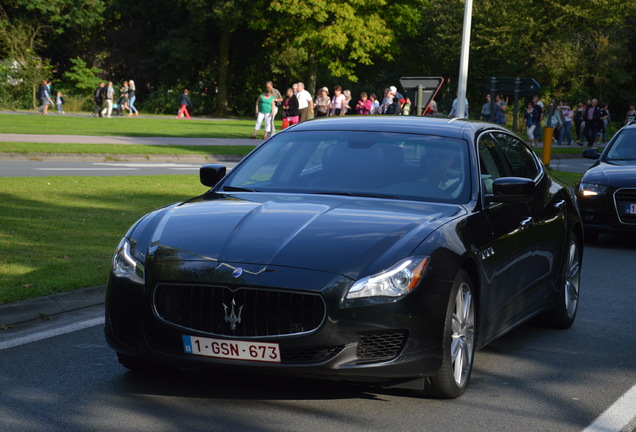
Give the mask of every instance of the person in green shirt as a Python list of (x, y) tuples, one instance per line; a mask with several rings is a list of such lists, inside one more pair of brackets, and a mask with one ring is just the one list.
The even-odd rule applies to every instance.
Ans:
[(254, 133), (251, 138), (255, 139), (257, 134), (260, 129), (263, 122), (265, 122), (265, 131), (263, 139), (267, 139), (271, 131), (271, 127), (272, 123), (271, 118), (272, 109), (275, 98), (270, 89), (266, 89), (256, 100), (255, 108), (257, 120), (256, 121)]

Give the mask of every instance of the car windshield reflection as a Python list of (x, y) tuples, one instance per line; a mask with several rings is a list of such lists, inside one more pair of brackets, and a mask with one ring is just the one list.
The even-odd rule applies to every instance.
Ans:
[(463, 203), (468, 201), (470, 190), (470, 172), (468, 160), (468, 144), (462, 140), (445, 137), (395, 133), (361, 132), (354, 131), (342, 132), (291, 131), (277, 135), (261, 147), (236, 169), (220, 187), (221, 191), (255, 190), (261, 192), (278, 192), (344, 195), (439, 202)]
[(622, 131), (616, 138), (608, 152), (606, 160), (609, 161), (625, 161), (629, 160), (632, 161), (636, 160), (636, 130), (632, 129), (627, 129)]

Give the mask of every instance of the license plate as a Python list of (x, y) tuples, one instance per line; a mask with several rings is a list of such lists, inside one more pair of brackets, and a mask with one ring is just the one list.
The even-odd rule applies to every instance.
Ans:
[(280, 356), (279, 345), (275, 343), (252, 342), (231, 340), (206, 338), (184, 335), (182, 337), (185, 353), (190, 354), (218, 358), (280, 363)]
[(626, 207), (626, 214), (636, 214), (636, 204), (627, 204)]

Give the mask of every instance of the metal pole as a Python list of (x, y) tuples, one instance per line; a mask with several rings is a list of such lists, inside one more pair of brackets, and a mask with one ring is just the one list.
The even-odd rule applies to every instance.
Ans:
[(462, 45), (460, 59), (460, 65), (458, 89), (458, 100), (457, 104), (456, 117), (461, 118), (465, 118), (466, 98), (466, 93), (468, 69), (471, 24), (472, 14), (472, 0), (465, 0), (465, 7), (463, 28), (462, 37)]
[(514, 102), (513, 127), (513, 132), (517, 132), (518, 124), (519, 102), (521, 90), (521, 81), (519, 77), (515, 79)]
[(416, 112), (417, 116), (421, 116), (423, 112), (423, 87), (420, 83), (417, 87), (417, 98), (416, 96), (417, 102), (417, 110)]
[(491, 85), (490, 94), (491, 98), (490, 107), (490, 122), (495, 123), (495, 118), (494, 120), (496, 110), (495, 106), (496, 100), (496, 95), (498, 90), (497, 87), (497, 83), (498, 81), (496, 77), (491, 77)]

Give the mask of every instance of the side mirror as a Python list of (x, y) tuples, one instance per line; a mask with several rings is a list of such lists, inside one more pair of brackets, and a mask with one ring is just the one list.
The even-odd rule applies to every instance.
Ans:
[(583, 151), (583, 156), (584, 158), (596, 160), (599, 159), (600, 155), (597, 148), (588, 148)]
[(199, 171), (200, 178), (200, 182), (205, 186), (212, 187), (216, 185), (226, 174), (226, 168), (224, 165), (214, 164), (209, 164), (201, 167)]
[(502, 177), (493, 181), (493, 194), (486, 197), (488, 202), (520, 202), (530, 200), (534, 195), (537, 187), (532, 179), (516, 177)]

